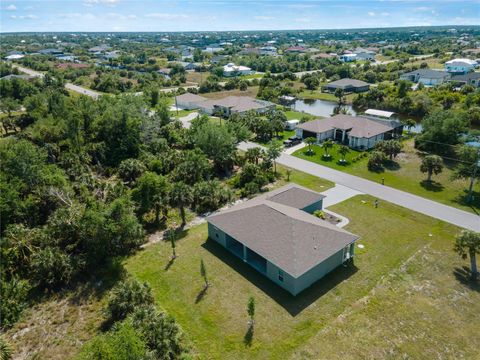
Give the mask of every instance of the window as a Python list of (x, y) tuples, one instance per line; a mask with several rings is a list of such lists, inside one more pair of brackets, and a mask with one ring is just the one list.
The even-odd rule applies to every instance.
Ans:
[(284, 280), (284, 276), (283, 271), (279, 270), (278, 273), (278, 277), (279, 281), (283, 282)]

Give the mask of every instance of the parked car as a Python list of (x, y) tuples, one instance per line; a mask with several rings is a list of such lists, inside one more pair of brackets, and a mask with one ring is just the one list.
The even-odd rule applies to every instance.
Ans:
[(294, 136), (293, 136), (283, 142), (284, 146), (287, 147), (291, 147), (301, 143), (302, 140), (301, 139)]

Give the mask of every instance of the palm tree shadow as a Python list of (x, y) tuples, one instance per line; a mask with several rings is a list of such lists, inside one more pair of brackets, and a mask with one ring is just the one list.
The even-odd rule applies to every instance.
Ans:
[(245, 333), (243, 341), (245, 345), (246, 346), (250, 347), (252, 345), (254, 333), (254, 325), (251, 323), (250, 323), (246, 333)]
[(480, 281), (472, 279), (471, 275), (471, 271), (468, 267), (464, 266), (461, 268), (458, 267), (454, 269), (453, 273), (457, 280), (462, 284), (468, 287), (472, 290), (479, 292), (480, 292)]
[(175, 258), (171, 257), (169, 261), (166, 265), (164, 269), (166, 271), (168, 271), (170, 267), (174, 264), (175, 260)]
[(421, 186), (428, 191), (437, 192), (443, 191), (444, 190), (444, 186), (440, 183), (435, 181), (422, 180), (420, 183)]
[(195, 301), (195, 304), (198, 304), (201, 300), (202, 302), (202, 300), (206, 294), (208, 289), (208, 287), (204, 286), (201, 291), (197, 294)]

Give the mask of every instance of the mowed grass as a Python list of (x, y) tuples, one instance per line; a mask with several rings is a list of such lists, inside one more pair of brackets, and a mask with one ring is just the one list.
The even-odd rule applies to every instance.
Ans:
[[(305, 89), (298, 94), (298, 97), (304, 99), (310, 99), (323, 100), (336, 102), (339, 100), (338, 99), (333, 93), (329, 93), (323, 92), (319, 90), (307, 90)], [(351, 104), (356, 96), (356, 94), (348, 94), (345, 96), (346, 102), (347, 104)]]
[(467, 204), (466, 199), (469, 180), (458, 179), (452, 181), (453, 168), (451, 163), (446, 163), (442, 173), (438, 175), (434, 175), (431, 183), (426, 182), (426, 175), (419, 170), (422, 158), (413, 146), (413, 140), (408, 140), (403, 142), (404, 146), (403, 151), (397, 158), (393, 164), (385, 167), (384, 171), (377, 172), (369, 171), (367, 165), (368, 157), (364, 157), (353, 163), (353, 158), (357, 157), (362, 153), (352, 150), (346, 157), (348, 165), (341, 165), (337, 162), (342, 158), (337, 152), (337, 144), (329, 151), (333, 155), (330, 161), (323, 159), (324, 149), (318, 146), (312, 146), (314, 155), (307, 155), (308, 147), (296, 151), (293, 155), (303, 159), (336, 169), (380, 183), (384, 177), (386, 185), (424, 197), (450, 206), (456, 207), (469, 212), (480, 213), (480, 181), (474, 187), (474, 200), (471, 204)]
[[(476, 325), (471, 322), (480, 310), (480, 293), (455, 278), (454, 270), (468, 264), (452, 252), (452, 245), (458, 229), (445, 223), (391, 204), (381, 202), (379, 208), (374, 209), (373, 198), (365, 195), (355, 197), (333, 207), (333, 211), (349, 217), (351, 221), (347, 229), (361, 236), (364, 249), (357, 248), (355, 267), (341, 267), (296, 297), (290, 295), (212, 241), (207, 240), (207, 224), (192, 228), (183, 234), (176, 247), (178, 258), (168, 267), (171, 249), (168, 243), (159, 243), (144, 250), (125, 262), (126, 269), (137, 278), (150, 284), (159, 307), (174, 315), (185, 331), (192, 344), (194, 353), (201, 359), (327, 359), (396, 358), (399, 353), (405, 358), (430, 359), (432, 353), (448, 359), (453, 354), (473, 359), (480, 345)], [(256, 303), (255, 327), (252, 342), (245, 341), (248, 324), (246, 306), (249, 296), (254, 296)], [(211, 287), (203, 294), (203, 280), (200, 275), (200, 259), (205, 262)]]

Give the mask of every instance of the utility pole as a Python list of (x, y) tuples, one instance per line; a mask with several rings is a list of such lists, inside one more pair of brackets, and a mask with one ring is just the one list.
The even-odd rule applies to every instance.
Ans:
[(467, 203), (471, 203), (473, 199), (473, 188), (478, 168), (480, 167), (480, 149), (477, 154), (477, 160), (474, 166), (474, 167), (471, 180), (470, 182), (469, 191), (467, 199)]

